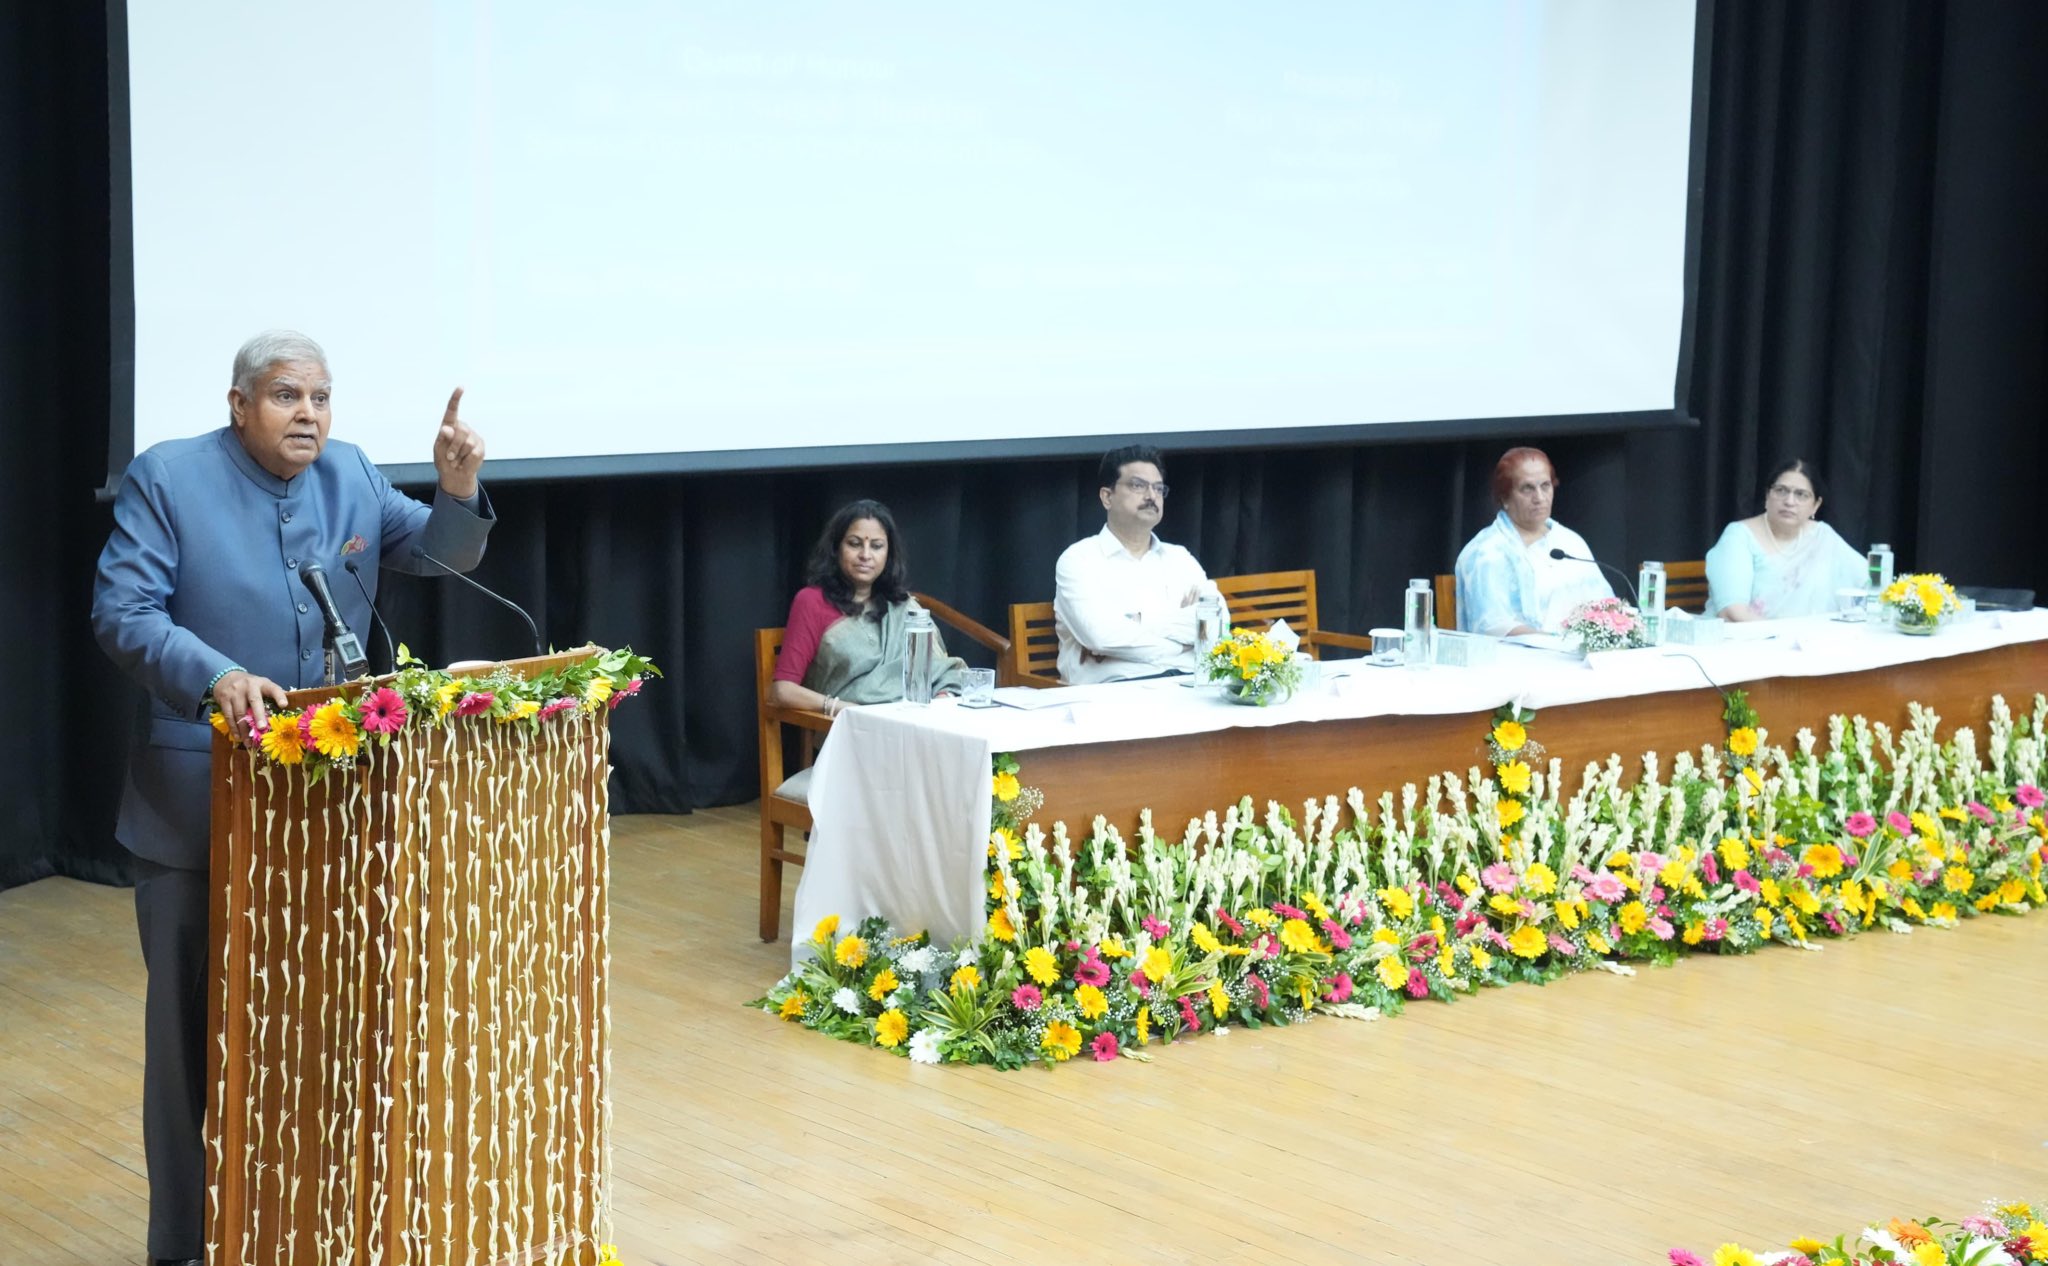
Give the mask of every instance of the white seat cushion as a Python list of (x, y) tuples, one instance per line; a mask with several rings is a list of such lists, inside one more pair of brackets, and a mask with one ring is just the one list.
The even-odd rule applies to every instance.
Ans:
[(773, 793), (775, 797), (808, 806), (808, 789), (813, 769), (806, 767), (786, 779)]

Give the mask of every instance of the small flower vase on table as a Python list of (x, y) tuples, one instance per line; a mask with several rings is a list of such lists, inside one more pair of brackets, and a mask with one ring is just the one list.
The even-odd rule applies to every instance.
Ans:
[(1563, 623), (1563, 634), (1578, 643), (1582, 654), (1644, 647), (1649, 644), (1647, 630), (1639, 611), (1617, 598), (1608, 597), (1580, 604), (1569, 613)]
[(1899, 577), (1883, 591), (1882, 601), (1893, 628), (1900, 633), (1912, 636), (1932, 636), (1958, 609), (1958, 596), (1942, 575), (1934, 573), (1920, 573)]
[(1204, 679), (1223, 683), (1225, 696), (1235, 703), (1261, 707), (1286, 702), (1300, 685), (1303, 671), (1291, 652), (1265, 633), (1240, 629), (1206, 649), (1201, 660)]

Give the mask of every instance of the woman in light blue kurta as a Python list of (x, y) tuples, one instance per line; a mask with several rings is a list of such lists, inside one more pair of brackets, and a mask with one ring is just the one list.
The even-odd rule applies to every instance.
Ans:
[(1709, 590), (1707, 611), (1732, 621), (1783, 618), (1830, 613), (1835, 609), (1837, 590), (1863, 587), (1867, 584), (1865, 560), (1828, 525), (1817, 520), (1825, 485), (1809, 463), (1795, 459), (1782, 464), (1766, 478), (1763, 513), (1729, 524), (1705, 558)]
[[(1456, 566), (1458, 628), (1492, 637), (1557, 630), (1574, 606), (1614, 594), (1582, 536), (1549, 518), (1556, 485), (1554, 468), (1542, 450), (1524, 447), (1509, 450), (1496, 466), (1491, 485), (1500, 513), (1461, 550)], [(1552, 550), (1561, 551), (1565, 558), (1552, 558)]]

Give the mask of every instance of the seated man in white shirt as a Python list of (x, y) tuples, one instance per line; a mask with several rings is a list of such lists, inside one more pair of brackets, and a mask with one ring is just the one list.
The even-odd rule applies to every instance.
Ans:
[(1067, 548), (1057, 562), (1055, 606), (1059, 675), (1068, 684), (1090, 684), (1190, 671), (1194, 667), (1198, 598), (1216, 592), (1201, 566), (1185, 548), (1161, 542), (1154, 533), (1167, 494), (1162, 455), (1155, 447), (1136, 445), (1113, 450), (1102, 459), (1098, 493), (1108, 519), (1102, 531)]

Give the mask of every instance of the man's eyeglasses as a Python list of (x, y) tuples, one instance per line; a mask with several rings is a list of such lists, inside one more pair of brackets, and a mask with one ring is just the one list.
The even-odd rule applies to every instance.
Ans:
[(1814, 499), (1813, 493), (1806, 489), (1791, 487), (1780, 484), (1775, 484), (1768, 489), (1768, 495), (1796, 505), (1805, 503)]
[(1126, 478), (1121, 485), (1130, 491), (1141, 495), (1149, 491), (1163, 499), (1169, 494), (1169, 485), (1164, 482), (1152, 482), (1136, 478)]

